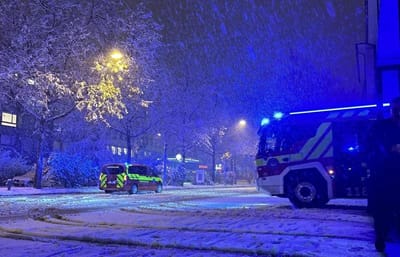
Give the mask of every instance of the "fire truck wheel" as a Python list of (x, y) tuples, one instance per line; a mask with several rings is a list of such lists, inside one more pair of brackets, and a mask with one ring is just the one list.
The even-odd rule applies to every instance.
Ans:
[(293, 205), (299, 208), (303, 208), (320, 207), (324, 205), (327, 202), (323, 196), (323, 187), (319, 184), (317, 180), (313, 179), (302, 179), (298, 179), (292, 180), (288, 187), (288, 196)]
[(113, 192), (110, 190), (105, 190), (105, 193), (109, 194)]
[(136, 194), (138, 191), (138, 186), (135, 184), (133, 184), (131, 188), (128, 192), (130, 194)]
[(161, 183), (160, 182), (157, 186), (156, 190), (154, 191), (157, 193), (161, 193), (163, 189), (163, 187)]

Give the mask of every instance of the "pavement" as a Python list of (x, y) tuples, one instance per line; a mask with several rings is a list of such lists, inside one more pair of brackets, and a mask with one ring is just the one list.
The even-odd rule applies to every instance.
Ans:
[(64, 194), (91, 193), (99, 193), (103, 192), (97, 187), (91, 187), (69, 188), (49, 188), (45, 187), (40, 189), (38, 189), (31, 187), (13, 187), (9, 190), (5, 187), (0, 187), (0, 195), (3, 196), (25, 195), (31, 195), (52, 194)]
[[(98, 186), (87, 187), (71, 188), (62, 188), (44, 187), (40, 189), (35, 188), (31, 187), (19, 187), (13, 186), (9, 191), (7, 187), (2, 186), (0, 189), (0, 196), (4, 196), (27, 195), (35, 195), (58, 194), (89, 194), (104, 193), (104, 191), (99, 189)], [(253, 186), (250, 184), (245, 184), (239, 183), (235, 185), (226, 185), (222, 184), (212, 185), (194, 185), (190, 183), (186, 183), (182, 186), (164, 186), (163, 190), (175, 190), (203, 188), (220, 187), (240, 187)]]

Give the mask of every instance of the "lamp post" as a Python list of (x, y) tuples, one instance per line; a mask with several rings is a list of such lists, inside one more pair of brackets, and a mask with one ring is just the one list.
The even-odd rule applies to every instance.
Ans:
[(167, 173), (167, 143), (164, 143), (164, 148), (163, 163), (163, 183), (166, 183)]
[(239, 151), (240, 151), (238, 147), (239, 145), (243, 145), (243, 141), (244, 137), (244, 131), (247, 126), (247, 121), (244, 119), (240, 119), (236, 124), (234, 133), (233, 138), (234, 136), (235, 145), (232, 150), (231, 163), (231, 168), (234, 174), (234, 183), (236, 183), (236, 177), (238, 176), (237, 171), (237, 164), (239, 155)]

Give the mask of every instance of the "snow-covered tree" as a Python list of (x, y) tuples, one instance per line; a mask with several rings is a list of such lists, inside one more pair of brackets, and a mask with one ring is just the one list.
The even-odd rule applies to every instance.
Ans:
[[(0, 27), (0, 91), (2, 95), (14, 100), (36, 119), (35, 126), (39, 143), (37, 168), (35, 186), (40, 188), (44, 154), (46, 151), (44, 142), (50, 138), (53, 123), (69, 114), (77, 108), (85, 112), (87, 120), (104, 120), (108, 114), (120, 117), (126, 113), (125, 103), (122, 102), (121, 92), (125, 91), (135, 95), (139, 88), (147, 85), (154, 73), (156, 52), (160, 44), (159, 26), (153, 21), (151, 13), (140, 4), (128, 6), (125, 1), (108, 1), (104, 0), (84, 1), (15, 1), (7, 0), (0, 3), (1, 22)], [(115, 48), (119, 49), (123, 56), (107, 56)]]
[(217, 160), (219, 160), (222, 155), (223, 148), (222, 147), (223, 138), (226, 134), (227, 128), (222, 126), (218, 128), (214, 127), (207, 128), (203, 133), (198, 133), (198, 147), (204, 152), (211, 157), (212, 174), (211, 175), (213, 183), (215, 181), (216, 169)]
[(146, 94), (142, 91), (140, 91), (137, 96), (126, 99), (126, 105), (125, 105), (127, 112), (121, 119), (110, 117), (108, 124), (110, 130), (119, 135), (124, 139), (125, 146), (127, 150), (126, 155), (126, 162), (130, 163), (132, 160), (132, 153), (136, 153), (142, 148), (146, 146), (147, 138), (155, 135), (159, 132), (158, 121), (159, 115), (152, 106), (154, 103), (152, 99), (153, 94)]

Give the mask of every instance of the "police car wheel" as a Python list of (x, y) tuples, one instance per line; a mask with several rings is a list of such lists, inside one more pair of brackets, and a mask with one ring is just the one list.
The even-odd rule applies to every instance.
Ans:
[(131, 188), (128, 192), (130, 194), (136, 194), (138, 191), (138, 186), (135, 184), (133, 184)]
[(161, 193), (163, 189), (163, 187), (161, 183), (159, 184), (158, 184), (155, 192), (157, 193)]

